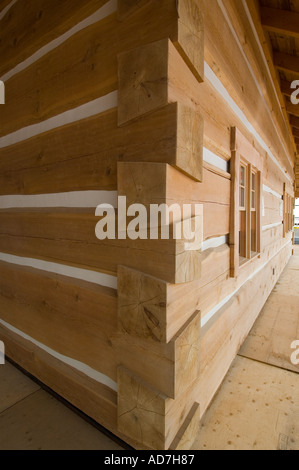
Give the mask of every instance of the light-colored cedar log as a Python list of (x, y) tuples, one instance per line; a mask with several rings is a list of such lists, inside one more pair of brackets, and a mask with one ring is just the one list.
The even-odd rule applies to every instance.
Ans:
[(7, 357), (12, 360), (74, 406), (115, 434), (117, 434), (117, 393), (109, 388), (84, 374), (54, 357), (30, 341), (18, 335), (0, 324), (0, 340), (5, 343)]
[(192, 444), (194, 443), (196, 436), (198, 436), (201, 415), (200, 414), (200, 405), (195, 402), (190, 411), (183, 424), (176, 437), (170, 446), (170, 450), (174, 450), (178, 451), (183, 450), (188, 450), (192, 448)]
[(118, 369), (118, 404), (117, 408), (118, 418), (118, 431), (132, 439), (155, 450), (167, 450), (166, 439), (166, 429), (165, 416), (167, 415), (170, 399), (125, 368), (120, 366)]
[(262, 218), (262, 222), (263, 226), (269, 225), (282, 221), (281, 209), (282, 201), (275, 196), (270, 193), (264, 192), (263, 194), (264, 202), (265, 214)]
[[(166, 204), (170, 206), (177, 203), (181, 208), (185, 204), (192, 204), (192, 214), (194, 216), (195, 204), (203, 204), (203, 239), (229, 234), (229, 212), (230, 180), (204, 169), (203, 183), (197, 183), (175, 169), (167, 165), (151, 163), (118, 163), (118, 186), (119, 196), (126, 196), (128, 205), (137, 203), (142, 204), (148, 208), (152, 204)], [(216, 191), (214, 188), (218, 185)]]
[(299, 13), (294, 11), (284, 10), (276, 8), (261, 7), (261, 21), (263, 26), (265, 30), (272, 32), (294, 37), (299, 39), (299, 30), (298, 26), (299, 22)]
[[(198, 0), (161, 0), (165, 3), (169, 3), (176, 6), (178, 16), (177, 29), (169, 36), (171, 40), (175, 45), (188, 66), (199, 82), (202, 82), (204, 77), (204, 23)], [(118, 14), (120, 21), (131, 15), (147, 4), (150, 0), (142, 0), (137, 2), (134, 0), (118, 0)], [(160, 7), (161, 1), (154, 0), (155, 7)]]
[(115, 380), (116, 376), (116, 364), (115, 355), (110, 339), (117, 329), (117, 294), (115, 290), (90, 283), (30, 268), (22, 267), (7, 263), (0, 262), (0, 315), (1, 319), (48, 347), (63, 355), (83, 363)]
[(167, 299), (167, 283), (139, 272), (120, 266), (118, 269), (118, 330), (130, 335), (167, 343), (169, 342), (168, 332), (169, 326)]
[[(96, 225), (100, 218), (94, 216), (92, 210), (54, 210), (31, 210), (7, 210), (0, 211), (0, 251), (16, 255), (53, 261), (63, 264), (72, 265), (116, 275), (118, 265), (126, 265), (133, 268), (141, 269), (146, 273), (173, 283), (189, 282), (200, 277), (200, 257), (199, 252), (186, 250), (186, 238), (176, 239), (174, 238), (171, 226), (169, 240), (153, 239), (144, 239), (133, 240), (127, 236), (126, 239), (111, 239), (99, 240), (96, 236), (95, 231)], [(116, 226), (118, 222), (116, 218)]]
[[(119, 71), (119, 90), (118, 123), (122, 125), (164, 106), (171, 102), (176, 100), (176, 91), (172, 93), (171, 88), (176, 88), (175, 81), (175, 66), (171, 67), (169, 62), (173, 56), (169, 50), (174, 47), (169, 40), (165, 39), (118, 55)], [(198, 181), (202, 179), (203, 118), (193, 109), (180, 105), (178, 105), (178, 122), (179, 146), (183, 151), (176, 156), (175, 165), (180, 169)]]
[(176, 101), (176, 97), (172, 94), (174, 76), (171, 75), (170, 61), (174, 57), (170, 50), (174, 47), (169, 39), (166, 38), (159, 41), (144, 45), (122, 53), (118, 55), (119, 96), (118, 117), (119, 126), (125, 124), (145, 114), (164, 106), (172, 101)]
[(86, 18), (104, 5), (109, 0), (88, 0), (84, 2), (77, 0), (51, 0), (50, 4), (47, 0), (28, 0), (25, 2), (17, 2), (12, 6), (9, 16), (0, 22), (1, 61), (0, 70), (0, 77), (4, 74), (18, 64), (22, 62), (48, 43), (62, 35), (72, 27)]
[(273, 54), (274, 65), (281, 70), (293, 72), (297, 74), (299, 73), (299, 68), (298, 59), (296, 56), (277, 51), (276, 50)]
[[(225, 282), (228, 276), (229, 264), (229, 249), (225, 244), (223, 247), (205, 252), (201, 256), (202, 274), (201, 279), (190, 283), (177, 285), (169, 284), (140, 272), (123, 267), (119, 267), (118, 276), (118, 318), (120, 330), (134, 336), (169, 343), (200, 305), (206, 312), (220, 302), (222, 293), (222, 282), (225, 290)], [(214, 294), (217, 288), (217, 295)]]
[(116, 352), (118, 360), (118, 364), (126, 367), (157, 389), (169, 397), (174, 399), (185, 391), (189, 384), (193, 382), (198, 377), (199, 371), (199, 342), (201, 325), (200, 312), (195, 312), (177, 333), (168, 344), (162, 343), (156, 340), (139, 338), (133, 334), (128, 335), (122, 331), (115, 335), (112, 342)]
[[(58, 128), (25, 141), (0, 150), (0, 194), (32, 194), (87, 190), (117, 190), (117, 161), (145, 161), (166, 163), (177, 165), (190, 171), (195, 171), (200, 178), (202, 170), (202, 135), (200, 117), (193, 111), (180, 104), (172, 103), (155, 112), (141, 118), (127, 126), (119, 128), (117, 124), (117, 110), (114, 109), (79, 122)], [(191, 167), (188, 162), (196, 164), (195, 168)], [(196, 120), (192, 121), (193, 116)]]
[[(45, 120), (65, 111), (110, 93), (118, 89), (117, 66), (117, 54), (145, 44), (169, 37), (177, 32), (178, 16), (175, 0), (169, 0), (161, 2), (150, 2), (133, 16), (122, 22), (118, 21), (116, 13), (82, 30), (33, 64), (6, 82), (6, 93), (10, 98), (6, 105), (5, 115), (1, 112), (1, 137), (23, 127)], [(199, 85), (191, 71), (194, 81)], [(69, 93), (64, 93), (67, 88)]]
[[(156, 381), (155, 376), (148, 380), (135, 374), (121, 363), (118, 369), (118, 430), (139, 443), (154, 449), (167, 449), (179, 431), (184, 421), (184, 415), (173, 422), (169, 421), (167, 414), (170, 403), (174, 401), (152, 382)], [(200, 366), (199, 355), (200, 321), (200, 315), (197, 311), (168, 346), (173, 352), (175, 374), (173, 378), (174, 382), (175, 396), (184, 396), (188, 386), (197, 380)], [(127, 348), (131, 343), (127, 341)]]
[(143, 341), (117, 333), (116, 294), (114, 290), (95, 285), (85, 282), (35, 270), (30, 268), (24, 268), (1, 263), (0, 308), (1, 319), (47, 347), (62, 355), (78, 361), (115, 380), (117, 365), (122, 364), (130, 368), (137, 374), (173, 398), (183, 390), (186, 385), (198, 372), (198, 344), (200, 332), (200, 315), (188, 322), (168, 345)]
[[(205, 123), (204, 145), (227, 160), (230, 160), (230, 133), (227, 124), (229, 122), (239, 127), (247, 138), (254, 140), (244, 125), (239, 121), (234, 113), (229, 108), (223, 99), (218, 95), (209, 82), (198, 84), (192, 73), (185, 66), (181, 57), (173, 47), (171, 50), (176, 53), (175, 60), (175, 66), (176, 86), (180, 91), (178, 99), (189, 107), (192, 107), (203, 116)], [(90, 95), (94, 89), (95, 85), (85, 82), (84, 88), (86, 99), (93, 99)], [(18, 112), (22, 101), (21, 97), (17, 97), (18, 107), (14, 112)], [(59, 90), (58, 84), (56, 84), (51, 96)], [(16, 90), (21, 90), (19, 82), (16, 86)], [(27, 84), (34, 79), (27, 77)], [(53, 154), (49, 150), (49, 158), (53, 158)], [(274, 166), (272, 161), (268, 158), (270, 166)], [(89, 80), (93, 79), (93, 75), (88, 74)], [(12, 119), (6, 120), (5, 123), (12, 123)], [(54, 104), (58, 104), (59, 100), (57, 97)], [(63, 99), (67, 99), (67, 96), (63, 93)], [(34, 143), (36, 139), (31, 139), (30, 142)], [(83, 134), (82, 141), (87, 138)], [(85, 165), (83, 165), (83, 175), (85, 171)], [(97, 86), (102, 82), (96, 81)], [(76, 99), (80, 96), (76, 92)], [(75, 46), (72, 51), (78, 50)], [(60, 76), (57, 68), (57, 77)], [(284, 176), (278, 173), (279, 178)], [(4, 150), (9, 152), (9, 147)], [(48, 66), (45, 66), (48, 74)], [(6, 106), (6, 117), (8, 110)], [(29, 122), (27, 116), (26, 124)], [(107, 60), (111, 60), (110, 55)], [(255, 141), (255, 145), (260, 146)], [(117, 77), (114, 82), (117, 83)], [(39, 145), (35, 151), (38, 151)], [(77, 135), (80, 136), (80, 131)], [(46, 179), (43, 176), (42, 180)], [(74, 105), (78, 104), (77, 101)]]

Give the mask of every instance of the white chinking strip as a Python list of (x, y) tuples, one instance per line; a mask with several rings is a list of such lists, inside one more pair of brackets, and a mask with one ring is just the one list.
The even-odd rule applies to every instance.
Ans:
[(29, 195), (10, 195), (0, 196), (0, 209), (23, 208), (52, 208), (56, 207), (63, 208), (95, 208), (101, 204), (110, 204), (115, 208), (117, 208), (118, 200), (118, 195), (117, 191), (79, 191), (77, 192), (57, 193), (51, 194)]
[[(68, 31), (59, 37), (44, 46), (31, 56), (24, 61), (19, 64), (0, 78), (4, 82), (8, 80), (18, 73), (25, 69), (50, 52), (62, 44), (75, 34), (87, 27), (103, 19), (117, 11), (117, 0), (111, 0), (103, 6), (90, 16), (79, 23), (73, 27)], [(6, 8), (9, 9), (16, 1), (16, 0)]]
[(290, 182), (292, 185), (292, 182), (290, 178), (285, 172), (269, 148), (252, 125), (248, 120), (243, 112), (235, 102), (221, 82), (213, 71), (205, 61), (205, 76), (222, 97), (225, 100), (232, 110), (256, 139), (264, 150), (266, 151), (271, 159), (280, 170), (283, 174)]
[(244, 281), (236, 290), (225, 298), (218, 304), (208, 313), (203, 317), (201, 323), (201, 327), (203, 327), (217, 314), (219, 310), (235, 296), (246, 283), (252, 279), (270, 263), (274, 257), (278, 255), (281, 251), (291, 243), (291, 241), (289, 241), (283, 245), (279, 251), (275, 253), (272, 257), (261, 266)]
[(281, 195), (275, 191), (265, 185), (263, 185), (263, 191), (271, 194), (281, 200), (282, 199), (282, 195)]
[(263, 226), (262, 229), (263, 231), (267, 231), (268, 230), (282, 225), (282, 221), (280, 222), (278, 222), (276, 223)]
[(203, 252), (207, 250), (212, 248), (216, 248), (226, 244), (228, 244), (228, 235), (224, 236), (217, 237), (204, 241), (202, 245), (202, 249), (201, 251)]
[(28, 341), (29, 341), (55, 358), (81, 372), (87, 376), (91, 378), (97, 382), (102, 384), (117, 392), (117, 386), (116, 382), (111, 379), (107, 376), (99, 372), (85, 364), (76, 360), (72, 359), (57, 352), (37, 341), (28, 335), (4, 321), (0, 319), (0, 322), (4, 327)]
[(17, 256), (5, 253), (0, 253), (0, 261), (20, 266), (29, 267), (39, 270), (64, 276), (85, 281), (109, 288), (117, 289), (117, 277), (95, 271), (73, 267), (57, 263), (45, 261), (38, 259), (29, 258)]
[(10, 9), (18, 0), (12, 0), (12, 2), (7, 5), (0, 13), (0, 20), (2, 20), (2, 19)]
[(114, 92), (89, 102), (60, 114), (41, 122), (18, 130), (1, 138), (0, 139), (0, 148), (4, 148), (51, 130), (68, 124), (76, 122), (101, 113), (113, 108), (117, 107), (118, 101), (118, 94), (116, 90)]
[(212, 165), (223, 171), (228, 172), (228, 162), (223, 159), (208, 149), (204, 147), (203, 150), (203, 160), (207, 163)]
[[(265, 97), (262, 91), (255, 75), (253, 71), (250, 63), (244, 51), (244, 49), (234, 28), (232, 24), (225, 8), (222, 0), (217, 0), (220, 7), (228, 25), (235, 39), (240, 51), (241, 52), (257, 88), (262, 99), (264, 101), (265, 107), (274, 127), (275, 125), (272, 114), (266, 102)], [(284, 116), (281, 110), (280, 102), (279, 104), (279, 108), (286, 126), (285, 129), (288, 133), (288, 127)], [(281, 141), (284, 151), (288, 159), (288, 152), (283, 142)]]

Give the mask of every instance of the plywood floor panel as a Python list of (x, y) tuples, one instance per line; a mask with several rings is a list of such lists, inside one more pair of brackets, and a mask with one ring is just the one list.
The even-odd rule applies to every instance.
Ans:
[(238, 356), (234, 362), (227, 376), (214, 400), (202, 419), (198, 436), (193, 446), (193, 450), (299, 450), (299, 375), (285, 370)]
[(299, 247), (295, 247), (294, 254), (269, 298), (266, 304), (239, 353), (242, 356), (299, 373), (299, 366), (293, 365), (291, 361), (291, 355), (293, 351), (290, 347), (294, 341), (299, 339)]

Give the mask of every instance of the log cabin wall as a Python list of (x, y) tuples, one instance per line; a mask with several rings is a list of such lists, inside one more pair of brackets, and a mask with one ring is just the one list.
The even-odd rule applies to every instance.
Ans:
[[(33, 0), (0, 1), (0, 80), (4, 81), (6, 100), (0, 111), (0, 339), (5, 343), (6, 355), (94, 419), (138, 449), (188, 449), (198, 423), (290, 257), (292, 249), (292, 233), (288, 222), (294, 191), (294, 151), (287, 124), (276, 97), (246, 4), (235, 0), (118, 0)], [(128, 204), (195, 203), (203, 205), (202, 250), (188, 251), (182, 240), (97, 240), (95, 209), (102, 201), (117, 206), (117, 195), (126, 196)], [(256, 233), (260, 233), (255, 256), (241, 263), (238, 254), (238, 213), (239, 183), (238, 158), (251, 160), (258, 173)]]

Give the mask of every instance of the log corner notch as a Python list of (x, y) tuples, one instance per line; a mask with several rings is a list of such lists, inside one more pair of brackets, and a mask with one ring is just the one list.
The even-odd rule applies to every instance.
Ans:
[[(118, 433), (135, 448), (157, 450), (181, 450), (190, 448), (195, 438), (194, 430), (199, 425), (200, 407), (188, 393), (188, 389), (198, 380), (200, 368), (199, 348), (200, 344), (201, 316), (195, 305), (178, 316), (174, 314), (168, 300), (168, 294), (171, 284), (191, 282), (201, 276), (201, 249), (190, 251), (183, 248), (184, 240), (175, 240), (171, 247), (172, 259), (160, 279), (141, 266), (137, 271), (124, 266), (118, 266), (118, 341), (127, 348), (123, 355), (119, 353), (118, 368), (118, 405), (117, 410)], [(127, 127), (129, 132), (133, 122), (170, 105), (176, 107), (176, 117), (168, 123), (173, 127), (175, 137), (168, 161), (156, 159), (147, 161), (143, 156), (133, 162), (118, 162), (118, 195), (126, 196), (128, 204), (144, 204), (147, 208), (152, 204), (174, 204), (167, 183), (167, 172), (170, 165), (194, 181), (201, 183), (203, 172), (203, 119), (192, 104), (185, 81), (185, 76), (194, 76), (195, 84), (201, 84), (204, 76), (204, 62), (203, 21), (198, 0), (118, 0), (118, 19), (126, 24), (129, 34), (135, 34), (131, 30), (141, 12), (149, 18), (154, 17), (157, 24), (157, 33), (154, 41), (118, 55), (118, 125)], [(166, 35), (163, 27), (159, 32), (159, 14), (160, 8), (169, 20), (169, 27)], [(157, 247), (164, 249), (163, 240), (157, 240)]]
[[(163, 0), (163, 3), (168, 7), (169, 18), (174, 20), (173, 29), (170, 39), (177, 49), (192, 72), (199, 82), (204, 81), (204, 23), (198, 0)], [(142, 8), (149, 8), (149, 15), (152, 8), (159, 8), (159, 4), (161, 4), (161, 0), (118, 0), (118, 17), (120, 21), (124, 21), (130, 16), (137, 12)]]

